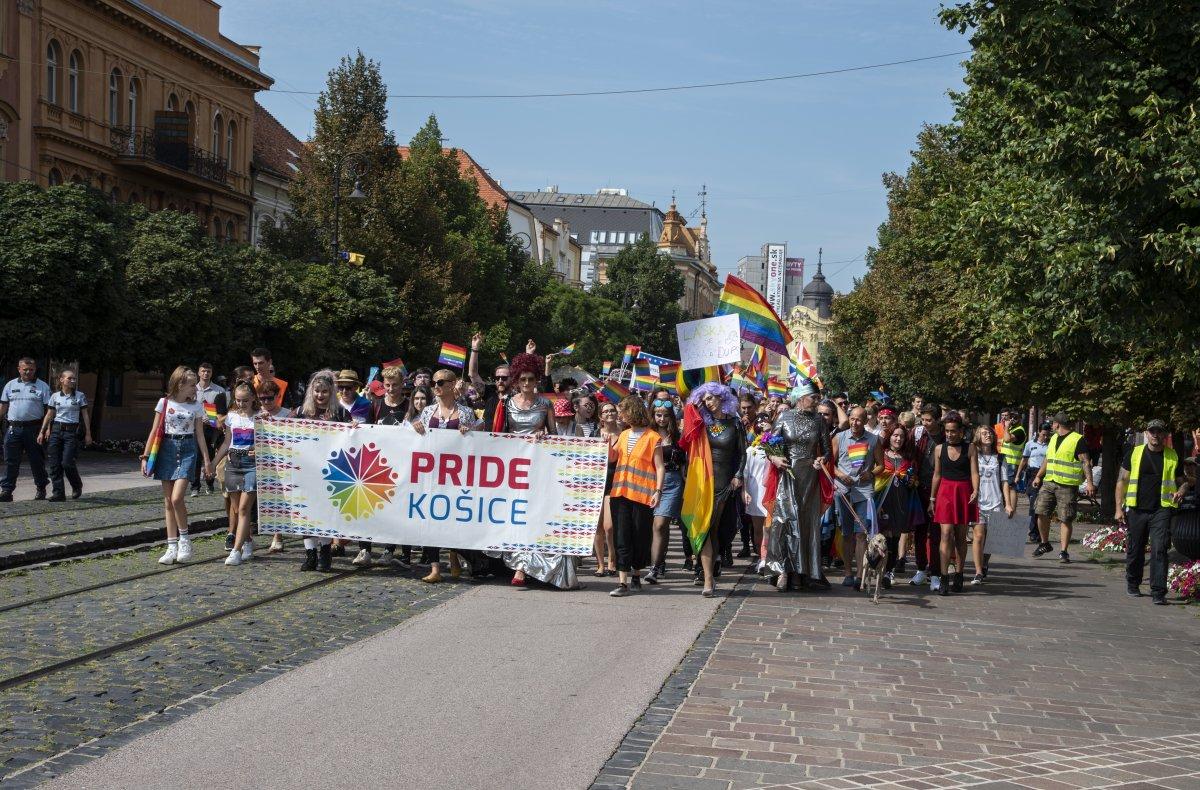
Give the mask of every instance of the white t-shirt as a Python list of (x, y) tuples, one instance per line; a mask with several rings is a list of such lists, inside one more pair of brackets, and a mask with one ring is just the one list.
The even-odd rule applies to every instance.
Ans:
[(156, 406), (156, 412), (164, 415), (164, 429), (166, 434), (194, 434), (196, 420), (203, 420), (205, 415), (203, 406), (197, 403), (182, 403), (162, 397)]

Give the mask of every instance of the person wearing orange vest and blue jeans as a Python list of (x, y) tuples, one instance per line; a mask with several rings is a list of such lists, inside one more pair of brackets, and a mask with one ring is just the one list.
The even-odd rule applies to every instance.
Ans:
[(661, 497), (665, 471), (660, 434), (650, 426), (650, 420), (642, 401), (636, 396), (627, 396), (617, 405), (622, 422), (629, 426), (617, 439), (617, 459), (610, 499), (610, 508), (613, 525), (619, 585), (609, 594), (614, 597), (622, 597), (641, 589), (640, 570), (651, 563), (651, 551), (653, 510)]
[(1053, 433), (1047, 449), (1046, 459), (1032, 484), (1038, 491), (1035, 503), (1041, 542), (1033, 554), (1037, 557), (1054, 550), (1049, 538), (1051, 516), (1056, 515), (1060, 523), (1061, 550), (1059, 556), (1061, 563), (1070, 563), (1069, 546), (1076, 509), (1079, 485), (1084, 484), (1088, 496), (1095, 497), (1095, 487), (1092, 477), (1092, 465), (1086, 444), (1081, 434), (1072, 430), (1070, 421), (1066, 413), (1060, 412), (1053, 417), (1052, 427)]
[(1154, 419), (1148, 422), (1145, 431), (1145, 443), (1131, 448), (1123, 461), (1116, 489), (1115, 517), (1118, 523), (1127, 523), (1126, 578), (1128, 595), (1139, 597), (1144, 570), (1146, 545), (1150, 544), (1150, 588), (1153, 604), (1166, 605), (1168, 555), (1170, 543), (1171, 522), (1188, 488), (1176, 451), (1165, 444), (1168, 429), (1165, 421)]

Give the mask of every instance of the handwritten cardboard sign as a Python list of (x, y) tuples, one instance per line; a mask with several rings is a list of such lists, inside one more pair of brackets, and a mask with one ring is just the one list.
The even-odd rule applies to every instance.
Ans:
[(739, 317), (735, 314), (730, 314), (677, 324), (677, 332), (682, 368), (687, 370), (741, 361), (741, 343)]

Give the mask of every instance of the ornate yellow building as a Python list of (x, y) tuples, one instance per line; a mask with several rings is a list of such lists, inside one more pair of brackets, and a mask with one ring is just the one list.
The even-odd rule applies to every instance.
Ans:
[(804, 287), (801, 303), (792, 308), (786, 319), (795, 341), (805, 345), (814, 358), (814, 362), (820, 367), (821, 350), (828, 338), (833, 323), (831, 307), (834, 293), (833, 288), (827, 283), (819, 259), (816, 276)]
[(45, 186), (74, 181), (91, 184), (119, 201), (142, 202), (152, 209), (168, 208), (197, 214), (215, 237), (248, 242), (252, 209), (251, 161), (255, 92), (269, 88), (273, 81), (259, 70), (258, 47), (236, 43), (219, 33), (220, 6), (210, 0), (0, 0), (0, 179), (31, 180)]
[(676, 268), (683, 277), (685, 290), (681, 305), (694, 319), (713, 315), (720, 293), (721, 288), (717, 270), (711, 261), (711, 252), (707, 235), (707, 215), (702, 213), (700, 224), (695, 228), (688, 227), (685, 220), (677, 210), (673, 200), (663, 222), (663, 229), (657, 245), (660, 252), (670, 257)]

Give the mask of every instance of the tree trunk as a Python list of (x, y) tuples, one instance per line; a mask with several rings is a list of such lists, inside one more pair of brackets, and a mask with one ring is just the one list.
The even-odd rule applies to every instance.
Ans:
[(103, 417), (106, 405), (110, 374), (108, 368), (102, 367), (97, 371), (96, 382), (96, 390), (92, 399), (91, 422), (91, 432), (94, 441), (99, 442), (102, 438)]
[(1107, 521), (1111, 519), (1115, 511), (1115, 490), (1123, 447), (1124, 429), (1109, 422), (1104, 424), (1101, 457), (1102, 472), (1098, 495), (1101, 509), (1098, 520)]

